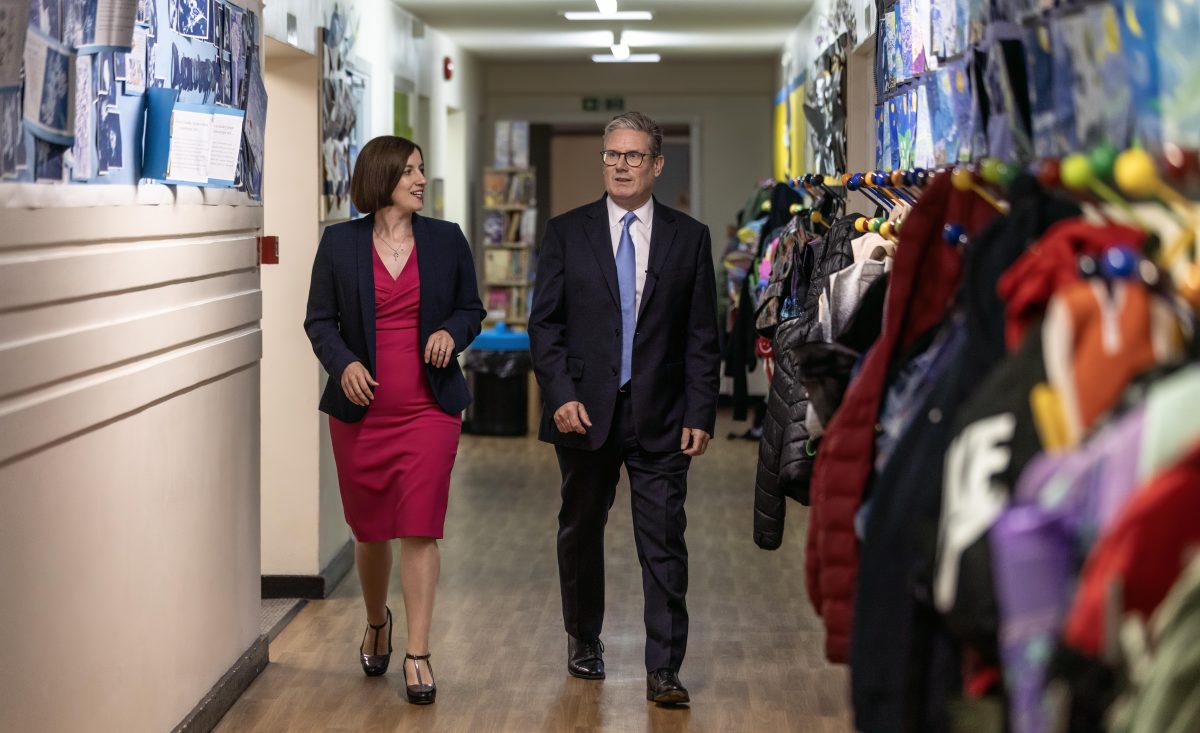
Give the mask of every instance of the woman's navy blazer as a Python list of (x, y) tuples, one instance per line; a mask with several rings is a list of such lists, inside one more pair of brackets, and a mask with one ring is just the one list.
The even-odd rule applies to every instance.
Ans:
[[(320, 410), (347, 423), (362, 420), (368, 408), (356, 405), (346, 397), (339, 383), (343, 370), (354, 361), (360, 361), (376, 377), (376, 323), (373, 251), (373, 214), (359, 219), (330, 226), (324, 231), (314, 262), (304, 327), (317, 357), (329, 376), (320, 404)], [(485, 313), (480, 300), (472, 254), (466, 238), (457, 224), (412, 214), (420, 283), (420, 347), (422, 353), (431, 334), (445, 329), (453, 339), (455, 357), (467, 348), (480, 332)], [(448, 414), (458, 414), (468, 406), (472, 397), (456, 357), (444, 369), (424, 365), (437, 404)]]

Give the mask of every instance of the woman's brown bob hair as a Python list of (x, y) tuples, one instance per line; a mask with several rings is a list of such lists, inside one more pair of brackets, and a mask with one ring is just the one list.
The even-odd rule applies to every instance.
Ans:
[(359, 153), (352, 175), (350, 186), (350, 195), (356, 209), (363, 214), (373, 213), (392, 204), (392, 193), (399, 182), (413, 152), (423, 152), (417, 144), (403, 137), (385, 135), (371, 139)]

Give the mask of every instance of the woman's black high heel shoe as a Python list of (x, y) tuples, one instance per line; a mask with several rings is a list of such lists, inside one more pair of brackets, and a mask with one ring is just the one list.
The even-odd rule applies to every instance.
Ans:
[[(413, 661), (418, 684), (414, 685), (408, 683), (406, 674), (406, 691), (408, 703), (422, 705), (434, 703), (436, 695), (436, 683), (433, 677), (432, 669), (429, 663), (430, 654), (416, 656), (406, 653), (405, 659)], [(427, 667), (430, 680), (429, 684), (424, 683), (421, 667), (423, 661)]]
[[(363, 641), (360, 645), (360, 661), (364, 672), (368, 677), (380, 676), (386, 673), (389, 665), (392, 648), (391, 640), (392, 630), (392, 615), (389, 608), (385, 607), (387, 614), (387, 619), (384, 623), (377, 625), (368, 624), (368, 629), (364, 631)], [(380, 632), (386, 625), (388, 629), (388, 654), (367, 654), (362, 651), (369, 630), (375, 631), (371, 650), (375, 651), (378, 647), (379, 636)]]

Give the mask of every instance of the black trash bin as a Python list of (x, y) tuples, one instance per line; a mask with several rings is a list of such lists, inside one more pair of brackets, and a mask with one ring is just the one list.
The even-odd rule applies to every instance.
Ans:
[(482, 332), (475, 340), (464, 358), (465, 371), (473, 396), (473, 401), (466, 414), (463, 427), (464, 432), (479, 435), (508, 436), (523, 436), (527, 434), (528, 418), (528, 373), (531, 367), (528, 334), (511, 330), (502, 322), (492, 329)]

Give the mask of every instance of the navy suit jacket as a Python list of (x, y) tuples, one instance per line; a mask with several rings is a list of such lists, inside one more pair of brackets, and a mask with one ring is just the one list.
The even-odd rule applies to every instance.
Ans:
[[(605, 199), (550, 219), (538, 259), (536, 284), (529, 329), (535, 372), (546, 401), (539, 437), (558, 446), (595, 450), (602, 446), (610, 433), (619, 385), (622, 322), (617, 274)], [(644, 449), (655, 452), (678, 452), (683, 427), (714, 431), (720, 367), (714, 271), (708, 227), (655, 201), (647, 272), (633, 346), (631, 390), (636, 437)], [(593, 424), (586, 435), (560, 433), (551, 418), (560, 406), (576, 399), (584, 405)]]
[[(361, 362), (376, 377), (376, 323), (373, 248), (373, 214), (363, 218), (330, 226), (324, 231), (314, 262), (304, 327), (314, 351), (329, 377), (320, 402), (320, 410), (348, 423), (361, 420), (369, 408), (356, 405), (345, 396), (340, 384), (341, 373), (354, 361)], [(412, 215), (420, 284), (419, 335), (422, 352), (431, 334), (444, 328), (454, 340), (454, 356), (463, 352), (478, 334), (485, 314), (478, 292), (472, 252), (458, 224)], [(445, 369), (424, 365), (433, 393), (441, 409), (450, 414), (460, 414), (472, 400), (457, 359), (452, 359)]]

